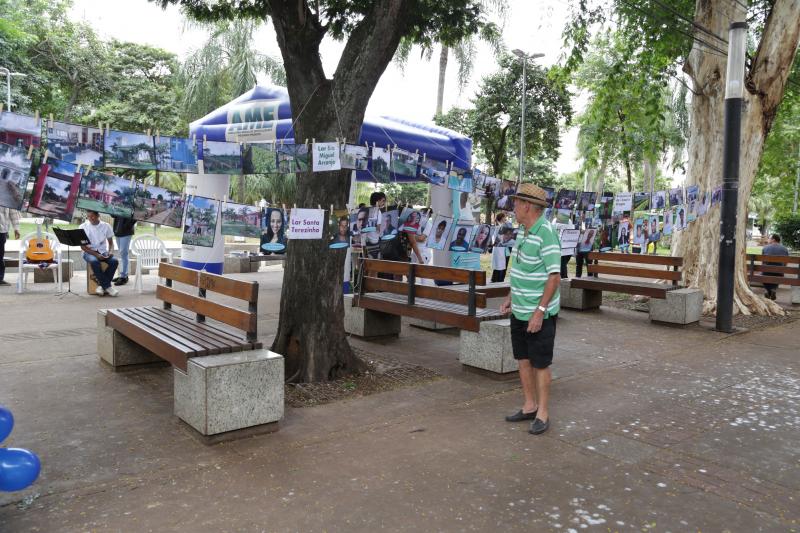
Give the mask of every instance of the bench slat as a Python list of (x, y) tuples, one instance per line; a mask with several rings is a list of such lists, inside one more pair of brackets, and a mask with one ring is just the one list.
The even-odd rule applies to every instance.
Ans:
[(257, 323), (255, 314), (243, 311), (182, 292), (159, 284), (156, 290), (156, 298), (199, 314), (209, 317), (247, 332), (255, 332)]
[(628, 263), (635, 263), (681, 267), (683, 266), (683, 258), (681, 257), (632, 254), (626, 254), (614, 252), (591, 252), (587, 255), (589, 260), (608, 261)]
[(763, 261), (774, 262), (784, 264), (800, 264), (800, 256), (779, 256), (767, 255), (751, 254), (747, 254), (747, 260), (749, 261), (752, 259), (756, 261)]
[(772, 265), (756, 264), (752, 266), (749, 263), (747, 266), (749, 272), (779, 273), (784, 273), (789, 274), (800, 275), (800, 268), (796, 267)]
[(674, 281), (681, 281), (682, 277), (682, 273), (677, 271), (659, 270), (632, 267), (618, 266), (606, 264), (590, 264), (588, 266), (588, 273), (593, 273), (625, 276), (655, 279), (662, 279)]
[(197, 287), (198, 285), (198, 271), (166, 263), (160, 263), (158, 273), (160, 277)]
[(139, 313), (137, 308), (121, 308), (120, 315), (124, 317), (130, 322), (139, 325), (141, 329), (152, 331), (169, 339), (177, 346), (183, 346), (185, 352), (199, 356), (212, 354), (216, 350), (212, 347), (208, 347), (194, 338), (185, 336), (172, 330), (165, 324)]
[(198, 323), (192, 317), (184, 315), (173, 310), (166, 310), (156, 307), (145, 307), (149, 312), (160, 319), (176, 323), (180, 323), (203, 333), (206, 337), (214, 339), (214, 341), (226, 346), (241, 345), (245, 345), (250, 344), (239, 330), (234, 330), (228, 331), (208, 322)]
[[(364, 259), (364, 270), (371, 273), (372, 272), (401, 275), (407, 275), (409, 271), (409, 265), (413, 265), (415, 277), (432, 279), (442, 281), (448, 281), (458, 283), (468, 283), (471, 271), (466, 269), (425, 265), (405, 262), (370, 259)], [(481, 285), (485, 285), (486, 281), (486, 275), (484, 271), (475, 271), (475, 276), (476, 284)]]
[(446, 324), (466, 330), (478, 332), (479, 328), (479, 321), (477, 317), (473, 317), (426, 307), (418, 303), (411, 307), (405, 303), (396, 302), (362, 295), (359, 299), (359, 307), (392, 314), (411, 317)]
[(750, 282), (757, 282), (771, 284), (781, 285), (796, 286), (800, 286), (800, 279), (796, 278), (783, 277), (777, 276), (754, 275), (750, 275), (748, 278)]
[(574, 288), (631, 294), (647, 296), (660, 299), (665, 299), (667, 292), (676, 288), (675, 286), (661, 284), (642, 282), (634, 282), (618, 280), (608, 280), (592, 278), (572, 278), (570, 282), (571, 288)]
[[(416, 284), (414, 288), (416, 297), (440, 300), (445, 302), (468, 305), (469, 296), (466, 291), (461, 291), (445, 288)], [(364, 289), (367, 292), (378, 291), (387, 291), (395, 294), (408, 295), (408, 283), (371, 277), (363, 277)], [(476, 293), (476, 306), (482, 308), (486, 308), (486, 294)]]
[(203, 289), (246, 301), (250, 303), (257, 302), (258, 298), (258, 283), (227, 278), (222, 276), (205, 272), (201, 272), (199, 278), (198, 287)]
[(156, 333), (143, 330), (134, 323), (129, 321), (124, 317), (115, 313), (116, 310), (112, 309), (107, 312), (106, 319), (106, 325), (138, 344), (159, 356), (181, 370), (186, 371), (188, 357), (192, 354), (179, 347), (174, 344), (172, 339), (164, 337)]
[[(162, 324), (175, 334), (181, 337), (193, 340), (202, 345), (209, 350), (209, 354), (222, 353), (227, 353), (231, 351), (231, 343), (224, 342), (215, 338), (202, 328), (202, 324), (192, 323), (191, 324), (179, 319), (174, 318), (166, 314), (152, 312), (152, 309), (144, 307), (142, 308), (131, 308), (137, 315), (154, 322)], [(173, 312), (172, 315), (178, 314)]]

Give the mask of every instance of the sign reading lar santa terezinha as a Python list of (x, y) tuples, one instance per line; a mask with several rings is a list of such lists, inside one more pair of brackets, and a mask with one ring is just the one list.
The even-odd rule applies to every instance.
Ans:
[(325, 211), (318, 209), (312, 209), (292, 208), (289, 223), (289, 239), (321, 239), (323, 234), (323, 230), (325, 218)]
[(313, 172), (341, 170), (341, 166), (339, 144), (336, 142), (326, 142), (322, 143), (313, 143)]

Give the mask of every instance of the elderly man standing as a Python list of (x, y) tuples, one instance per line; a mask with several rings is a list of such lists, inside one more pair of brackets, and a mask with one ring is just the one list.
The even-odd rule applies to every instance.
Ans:
[(501, 313), (505, 314), (511, 311), (511, 337), (514, 358), (518, 361), (519, 373), (524, 395), (524, 404), (518, 412), (505, 418), (508, 422), (532, 421), (529, 432), (538, 435), (548, 430), (550, 423), (548, 408), (549, 392), (552, 376), (550, 366), (552, 362), (559, 301), (561, 246), (556, 231), (543, 215), (547, 205), (545, 191), (534, 184), (522, 184), (514, 196), (514, 212), (520, 228), (512, 257), (513, 261), (510, 280), (511, 292), (500, 308)]

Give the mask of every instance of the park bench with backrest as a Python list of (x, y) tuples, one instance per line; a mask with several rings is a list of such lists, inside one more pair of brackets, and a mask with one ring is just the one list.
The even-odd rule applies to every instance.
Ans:
[[(175, 414), (205, 435), (214, 434), (279, 420), (283, 411), (283, 358), (264, 349), (257, 338), (258, 282), (237, 280), (161, 262), (158, 268), (159, 278), (165, 279), (156, 287), (156, 298), (162, 302), (162, 306), (146, 306), (100, 310), (98, 318), (98, 352), (101, 358), (114, 367), (165, 360), (175, 368)], [(209, 292), (220, 295), (224, 303), (206, 298)]]
[(589, 252), (588, 257), (589, 263), (587, 269), (589, 276), (562, 281), (561, 306), (565, 308), (582, 309), (597, 308), (602, 304), (602, 292), (622, 293), (650, 297), (650, 317), (653, 321), (681, 324), (686, 324), (698, 321), (702, 310), (702, 291), (686, 288), (682, 285), (683, 271), (683, 258), (632, 254), (601, 252)]
[(747, 265), (748, 279), (751, 284), (771, 284), (788, 286), (792, 288), (791, 304), (800, 304), (800, 256), (779, 256), (755, 254), (747, 254)]

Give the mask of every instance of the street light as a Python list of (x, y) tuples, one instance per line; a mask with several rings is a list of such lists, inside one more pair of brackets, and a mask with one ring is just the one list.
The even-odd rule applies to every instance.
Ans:
[(736, 256), (736, 236), (741, 134), (741, 118), (744, 90), (745, 63), (747, 26), (746, 22), (735, 22), (730, 25), (726, 81), (724, 131), (723, 174), (720, 231), (720, 245), (718, 274), (716, 330), (728, 333), (733, 331), (732, 321)]
[(8, 68), (0, 67), (0, 74), (4, 74), (6, 76), (7, 84), (7, 94), (6, 105), (9, 111), (11, 111), (11, 77), (26, 77), (26, 75), (22, 73), (16, 72), (11, 72)]
[(526, 66), (528, 60), (544, 57), (545, 54), (541, 53), (536, 53), (529, 55), (519, 49), (515, 49), (511, 52), (522, 60), (522, 106), (521, 121), (520, 144), (520, 155), (519, 176), (517, 182), (518, 185), (521, 181), (524, 174), (524, 159), (525, 155), (524, 150), (525, 124), (526, 98)]

